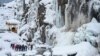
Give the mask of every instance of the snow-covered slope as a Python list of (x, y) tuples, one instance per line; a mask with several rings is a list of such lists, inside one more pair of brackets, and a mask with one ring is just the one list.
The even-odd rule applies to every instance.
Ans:
[(0, 7), (0, 29), (5, 29), (6, 24), (6, 20), (11, 19), (15, 18), (14, 17), (14, 10), (12, 8)]

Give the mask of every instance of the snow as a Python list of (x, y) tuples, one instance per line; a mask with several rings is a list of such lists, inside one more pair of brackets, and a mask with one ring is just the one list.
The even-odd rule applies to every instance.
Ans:
[(100, 0), (91, 0), (89, 4), (89, 11), (90, 9), (89, 14), (91, 11), (92, 6), (93, 8), (95, 11), (96, 12), (98, 12), (100, 7)]
[[(0, 40), (7, 41), (7, 40), (11, 42), (9, 43), (21, 43), (21, 42), (20, 38), (22, 38), (15, 33), (11, 32), (12, 33), (6, 32), (5, 33), (1, 33), (0, 36), (1, 37)], [(1, 42), (0, 41), (0, 43), (1, 43)]]
[(38, 56), (43, 56), (41, 55), (35, 55)]
[(29, 1), (31, 0), (25, 0), (25, 3), (28, 4), (29, 4)]
[[(57, 36), (56, 40), (58, 44), (55, 46), (62, 46), (63, 44), (63, 46), (67, 45), (71, 45), (73, 42), (74, 33), (72, 32), (62, 32), (56, 35), (56, 38)], [(63, 40), (63, 41), (62, 42), (62, 40)]]
[(0, 51), (0, 55), (2, 56), (6, 56), (4, 51)]
[[(75, 34), (74, 39), (74, 43), (77, 44), (84, 41), (92, 43), (90, 44), (94, 46), (97, 47), (97, 45), (99, 45), (98, 41), (99, 43), (99, 40), (100, 28), (99, 30), (100, 26), (100, 23), (95, 20), (97, 19), (93, 18), (91, 22), (86, 24), (84, 24), (80, 27), (78, 29), (76, 33)], [(95, 26), (95, 27), (94, 28), (94, 26)], [(97, 44), (96, 45), (96, 43), (97, 43)]]
[[(43, 21), (50, 24), (54, 24), (54, 19), (55, 15), (54, 17), (54, 11), (52, 11), (48, 9), (46, 12), (46, 17), (45, 15), (46, 19)], [(52, 18), (52, 16), (53, 16), (53, 17)]]
[[(51, 32), (55, 32), (56, 34), (56, 40), (57, 44), (54, 46), (53, 50), (53, 54), (56, 55), (64, 55), (62, 56), (66, 55), (65, 56), (69, 54), (73, 54), (77, 53), (76, 56), (94, 56), (98, 54), (98, 50), (94, 47), (92, 46), (94, 46), (96, 41), (97, 41), (98, 38), (92, 35), (95, 34), (99, 34), (100, 32), (100, 28), (99, 30), (100, 26), (100, 23), (97, 22), (95, 18), (93, 18), (91, 22), (83, 25), (82, 26), (78, 28), (77, 32), (63, 32), (62, 29), (64, 28), (59, 28), (53, 27), (51, 28)], [(76, 42), (79, 42), (74, 45), (73, 44), (73, 40), (74, 40), (77, 39)], [(85, 37), (87, 40), (87, 42), (84, 42)], [(46, 52), (44, 53), (50, 55), (48, 53), (50, 52)], [(89, 41), (93, 42), (90, 44)]]
[(94, 1), (96, 0), (92, 1), (94, 2), (93, 8), (97, 13), (99, 11), (100, 5), (100, 0), (98, 0)]
[(19, 37), (16, 33), (10, 32), (6, 32), (4, 33), (0, 33), (0, 45), (1, 43), (0, 48), (2, 48), (2, 50), (0, 50), (0, 55), (1, 55), (5, 56), (7, 53), (11, 53), (13, 56), (18, 55), (23, 55), (21, 54), (26, 53), (26, 55), (32, 55), (36, 54), (36, 51), (35, 50), (31, 51), (21, 52), (17, 52), (11, 49), (10, 45), (11, 43), (22, 44), (26, 44), (26, 43), (22, 41), (20, 35)]
[(45, 51), (43, 55), (49, 56), (51, 54), (50, 51), (46, 51), (46, 53)]
[(14, 13), (13, 15), (14, 12), (12, 8), (0, 7), (0, 29), (7, 29), (6, 24), (6, 20), (10, 19), (14, 19)]
[(19, 36), (15, 33), (11, 32), (13, 33), (6, 32), (1, 34), (0, 35), (2, 38), (2, 40), (7, 40), (14, 41), (18, 41), (20, 37), (21, 36)]
[[(100, 33), (100, 23), (97, 22), (95, 18), (93, 18), (91, 22), (86, 25), (87, 26), (86, 30), (89, 31), (91, 31), (98, 34)], [(94, 28), (94, 26), (95, 26), (95, 27)]]
[(98, 53), (96, 56), (100, 56)]
[[(40, 3), (40, 4), (44, 4), (46, 8), (46, 13), (45, 17), (44, 22), (47, 23), (51, 24), (53, 27), (51, 27), (48, 29), (45, 30), (49, 32), (47, 33), (49, 37), (45, 37), (48, 38), (52, 36), (53, 40), (52, 42), (54, 42), (53, 44), (55, 45), (51, 46), (50, 45), (46, 43), (44, 44), (42, 44), (41, 40), (39, 45), (36, 41), (38, 41), (37, 38), (38, 40), (41, 36), (40, 37), (41, 31), (41, 29), (38, 29), (43, 27), (39, 27), (35, 33), (32, 33), (34, 34), (34, 38), (31, 40), (35, 40), (31, 43), (33, 44), (34, 43), (36, 48), (41, 47), (51, 48), (53, 52), (53, 55), (61, 55), (66, 56), (70, 54), (75, 54), (76, 52), (76, 56), (97, 56), (95, 55), (99, 56), (98, 51), (91, 43), (88, 42), (91, 41), (93, 43), (97, 41), (97, 36), (93, 36), (93, 34), (100, 34), (100, 23), (98, 23), (95, 19), (94, 17), (91, 22), (83, 25), (82, 26), (78, 28), (77, 32), (67, 32), (62, 29), (66, 29), (64, 27), (60, 28), (57, 28), (55, 25), (55, 19), (59, 19), (60, 15), (60, 14), (58, 18), (55, 16), (58, 16), (58, 11), (55, 11), (56, 9), (58, 10), (58, 8), (53, 8), (58, 6), (57, 5), (57, 4), (55, 5), (53, 0), (41, 0)], [(29, 18), (26, 19), (28, 19), (27, 21), (27, 25), (26, 23), (23, 27), (22, 25), (18, 31), (20, 34), (23, 30), (22, 36), (20, 36), (17, 34), (12, 32), (8, 32), (0, 33), (0, 48), (2, 48), (2, 50), (0, 50), (0, 54), (1, 56), (5, 56), (5, 54), (10, 52), (13, 56), (22, 56), (20, 55), (24, 53), (28, 56), (28, 55), (43, 56), (43, 55), (38, 55), (40, 54), (34, 55), (38, 52), (35, 49), (31, 51), (19, 52), (13, 51), (10, 47), (10, 45), (11, 43), (26, 44), (25, 40), (24, 42), (21, 40), (26, 39), (27, 41), (27, 36), (25, 35), (29, 34), (28, 35), (32, 34), (28, 31), (30, 31), (30, 29), (33, 29), (37, 27), (36, 23), (39, 23), (34, 20), (38, 17), (34, 14), (37, 14), (37, 11), (36, 11), (37, 7), (34, 2), (34, 4), (30, 5), (31, 8), (29, 8), (28, 13), (27, 13)], [(19, 21), (15, 19), (14, 14), (16, 5), (18, 5), (18, 8), (16, 9), (20, 9), (19, 10), (17, 14), (21, 16), (18, 16), (18, 20), (20, 18), (23, 13), (23, 12), (22, 8), (19, 7), (23, 6), (22, 1), (23, 0), (16, 0), (16, 2), (14, 1), (11, 2), (6, 4), (5, 8), (1, 8), (0, 6), (0, 28), (6, 28), (5, 23), (6, 22), (8, 22), (14, 24), (20, 24), (20, 22)], [(49, 56), (51, 54), (49, 50), (45, 50), (47, 51), (43, 54), (47, 56)], [(100, 6), (99, 7), (97, 3), (93, 8), (97, 11)], [(25, 0), (26, 6), (28, 6), (30, 1), (31, 0)], [(84, 42), (84, 38), (85, 39), (89, 40), (86, 42)], [(75, 45), (73, 41), (77, 40), (75, 41), (79, 43), (75, 43)], [(60, 23), (56, 23), (57, 25), (62, 24)], [(59, 10), (59, 13), (61, 12), (60, 8)], [(13, 8), (8, 8), (8, 7), (12, 7)], [(35, 9), (32, 7), (36, 7)], [(48, 39), (47, 41), (49, 42)], [(49, 40), (51, 40), (50, 38)], [(19, 4), (16, 4), (17, 3)], [(36, 16), (33, 16), (34, 15)]]
[(36, 28), (37, 26), (36, 27), (36, 23), (37, 22), (33, 21), (29, 24), (30, 26), (28, 27), (32, 28)]
[[(20, 39), (20, 36), (17, 35), (16, 33), (13, 33), (13, 32), (9, 33), (9, 32), (2, 33), (0, 34), (0, 48), (2, 48), (2, 50), (0, 50), (0, 55), (1, 55), (1, 52), (3, 56), (5, 56), (6, 53), (8, 53), (8, 52), (12, 52), (13, 50), (10, 48), (10, 45), (11, 43), (19, 43), (19, 44), (22, 43)], [(2, 52), (3, 52), (3, 53)]]
[(24, 31), (28, 29), (29, 27), (29, 25), (27, 24), (25, 25), (19, 29), (19, 33), (24, 30)]
[[(94, 17), (91, 22), (83, 25), (80, 27), (79, 27), (77, 31), (84, 30), (86, 30), (88, 32), (92, 32), (96, 34), (99, 34), (100, 32), (100, 28), (99, 30), (100, 26), (100, 23), (98, 22), (97, 21)], [(95, 27), (94, 28), (94, 26), (95, 26)], [(83, 30), (83, 28), (84, 28), (84, 29)]]
[(2, 13), (3, 16), (1, 16), (5, 19), (15, 18), (14, 17), (14, 13), (13, 9), (10, 8), (0, 7), (0, 17)]
[(0, 29), (7, 29), (6, 24), (5, 25), (6, 20), (3, 20), (1, 17), (0, 19)]
[(49, 1), (43, 0), (39, 3), (42, 4), (43, 3), (45, 5), (46, 9), (46, 13), (45, 17), (44, 22), (54, 25), (55, 16), (55, 12), (52, 6), (53, 4), (53, 0), (47, 0)]
[(91, 45), (90, 43), (86, 42), (82, 42), (82, 43), (70, 46), (63, 46), (59, 47), (58, 45), (58, 47), (54, 47), (53, 50), (53, 54), (56, 55), (64, 55), (73, 54), (77, 53), (76, 56), (95, 56), (97, 53), (98, 55), (97, 50), (97, 49), (92, 46)]
[(44, 3), (43, 4), (45, 5), (53, 1), (54, 0), (47, 0), (49, 1), (45, 0), (44, 0), (40, 1), (40, 4)]
[(20, 22), (18, 20), (14, 19), (10, 19), (6, 21), (7, 23), (14, 24), (20, 24)]
[[(85, 26), (82, 28), (81, 27), (78, 29), (79, 32), (77, 32), (77, 34), (75, 32), (64, 32), (62, 31), (63, 28), (56, 28), (56, 27), (52, 27), (50, 31), (51, 31), (51, 34), (53, 32), (54, 33), (55, 32), (56, 33), (56, 42), (58, 43), (54, 46), (54, 48), (52, 49), (53, 50), (53, 55), (63, 55), (64, 56), (65, 55), (66, 56), (66, 55), (74, 54), (77, 53), (76, 56), (94, 56), (98, 54), (98, 51), (97, 51), (98, 50), (89, 43), (89, 42), (80, 42), (79, 44), (73, 45), (74, 36), (76, 35), (76, 36), (82, 35), (84, 37), (84, 35), (83, 32), (80, 32), (85, 30), (83, 29)], [(87, 35), (90, 33), (90, 35), (89, 35), (91, 40), (93, 41), (97, 39), (94, 37), (93, 36), (90, 36), (91, 35), (91, 32), (87, 32), (88, 34)], [(92, 22), (89, 22), (92, 23), (91, 26), (93, 23), (97, 23), (98, 24), (95, 19), (92, 20)], [(49, 55), (50, 53), (48, 51), (44, 53), (45, 55)], [(88, 25), (89, 24), (89, 26), (88, 27), (91, 25), (89, 23), (84, 25)], [(79, 39), (81, 41), (81, 39)], [(93, 30), (93, 29), (90, 29)], [(80, 36), (81, 37), (81, 36)]]
[(37, 27), (35, 22), (33, 21), (29, 23), (24, 25), (25, 26), (20, 27), (20, 29), (18, 31), (19, 34), (24, 34), (20, 36), (23, 38), (21, 39), (27, 39), (26, 33), (27, 34), (29, 34), (29, 29), (35, 29)]
[[(60, 28), (58, 28), (55, 26), (54, 26), (50, 29), (49, 30), (48, 34), (50, 35), (55, 34), (53, 35), (57, 38), (54, 40), (58, 43), (54, 46), (62, 46), (63, 44), (63, 46), (67, 45), (71, 45), (73, 43), (74, 35), (76, 33), (72, 32), (65, 32), (63, 31), (64, 27)], [(62, 42), (62, 40), (63, 40), (63, 41)]]
[(5, 7), (7, 8), (8, 7), (14, 7), (16, 3), (15, 1), (12, 1), (8, 3), (5, 3)]

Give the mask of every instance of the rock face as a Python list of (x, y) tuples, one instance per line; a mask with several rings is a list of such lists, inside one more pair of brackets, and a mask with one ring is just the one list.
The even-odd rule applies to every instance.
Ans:
[[(97, 5), (100, 6), (100, 3), (99, 5), (100, 0), (99, 2), (95, 1), (91, 0), (69, 0), (66, 6), (66, 10), (65, 8), (66, 12), (65, 15), (66, 13), (65, 18), (65, 26), (66, 24), (67, 21), (68, 23), (67, 24), (70, 24), (68, 25), (67, 26), (67, 30), (76, 31), (77, 28), (83, 24), (86, 23), (90, 22), (93, 17), (95, 17), (99, 22), (100, 20), (99, 21), (100, 16), (99, 18), (99, 8), (97, 8), (98, 11), (96, 11), (93, 7), (97, 6)], [(96, 5), (93, 4), (95, 3)]]
[(43, 20), (45, 19), (45, 9), (46, 9), (44, 5), (44, 4), (40, 5), (39, 4), (38, 13), (38, 17), (40, 26), (44, 25), (43, 24)]
[[(22, 4), (26, 6), (23, 6), (24, 12), (22, 16), (23, 17), (20, 17), (25, 23), (26, 24), (30, 23), (31, 19), (34, 21), (35, 19), (37, 26), (36, 31), (34, 32), (38, 31), (39, 28), (41, 33), (40, 32), (40, 36), (42, 41), (44, 44), (46, 41), (46, 33), (45, 35), (46, 27), (49, 26), (53, 26), (55, 25), (50, 25), (50, 23), (44, 22), (44, 19), (46, 19), (46, 11), (48, 6), (48, 10), (54, 10), (54, 11), (50, 13), (50, 12), (48, 13), (53, 14), (52, 17), (52, 18), (56, 18), (53, 20), (57, 19), (55, 20), (59, 19), (58, 20), (56, 23), (56, 24), (60, 24), (61, 25), (60, 27), (66, 26), (64, 27), (66, 27), (66, 31), (77, 31), (75, 30), (83, 24), (90, 22), (93, 17), (95, 17), (98, 21), (99, 23), (100, 21), (100, 7), (99, 9), (100, 3), (99, 3), (100, 1), (98, 0), (95, 1), (91, 0), (48, 0), (51, 1), (47, 3), (46, 1), (47, 4), (41, 3), (41, 1), (43, 1), (42, 2), (46, 0), (34, 0), (30, 0), (28, 4), (27, 5), (25, 1), (27, 0), (23, 0), (24, 3)], [(60, 15), (56, 15), (56, 17), (53, 15), (58, 14)], [(32, 16), (35, 15), (37, 16)], [(55, 24), (55, 21), (54, 22)]]
[(65, 8), (66, 6), (64, 5), (68, 3), (68, 0), (58, 0), (58, 6), (61, 6), (61, 13), (64, 20), (65, 16)]
[[(76, 31), (77, 27), (79, 27), (81, 25), (90, 21), (88, 18), (88, 11), (89, 11), (88, 7), (89, 9), (88, 4), (89, 1), (83, 0), (69, 0), (67, 5), (66, 8), (66, 13), (68, 13), (64, 16), (66, 16), (65, 21), (65, 23), (68, 19), (69, 23), (68, 24), (70, 25), (67, 26), (67, 30)], [(65, 24), (66, 26), (66, 23)]]
[(97, 21), (100, 22), (100, 1), (97, 0), (97, 1), (92, 2), (91, 6), (90, 10), (91, 8), (90, 15), (92, 19), (93, 17), (96, 18)]
[(58, 7), (61, 6), (61, 12), (62, 20), (65, 21), (66, 30), (69, 31), (69, 30), (73, 31), (77, 31), (75, 30), (81, 25), (85, 23), (90, 22), (89, 16), (90, 17), (92, 16), (90, 15), (89, 14), (89, 9), (90, 7), (89, 6), (90, 0), (57, 0), (58, 2)]
[(83, 24), (90, 22), (93, 17), (95, 17), (98, 21), (99, 23), (100, 19), (100, 12), (99, 14), (100, 10), (99, 8), (95, 8), (96, 9), (92, 8), (98, 6), (99, 7), (100, 6), (100, 2), (99, 4), (100, 0), (98, 3), (98, 0), (97, 1), (89, 0), (57, 0), (58, 2), (58, 7), (61, 6), (61, 12), (62, 20), (65, 21), (66, 30), (69, 31), (76, 31), (77, 28)]

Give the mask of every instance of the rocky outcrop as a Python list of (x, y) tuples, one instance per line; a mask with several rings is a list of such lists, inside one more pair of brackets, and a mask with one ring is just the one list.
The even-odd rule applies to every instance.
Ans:
[(90, 22), (89, 15), (89, 4), (90, 0), (58, 0), (58, 7), (61, 6), (61, 12), (62, 20), (65, 21), (66, 30), (69, 31), (69, 30), (73, 31), (77, 31), (75, 30), (80, 26), (85, 23)]
[(41, 32), (40, 36), (41, 34), (41, 40), (44, 44), (46, 41), (45, 28), (47, 25), (50, 25), (48, 24), (43, 21), (45, 18), (46, 9), (44, 4), (42, 3), (43, 4), (39, 4), (38, 13), (38, 18), (37, 18), (39, 21), (39, 28), (41, 28), (40, 32)]
[(97, 0), (97, 1), (92, 2), (91, 6), (90, 10), (91, 8), (90, 14), (90, 18), (94, 18), (92, 17), (96, 18), (97, 21), (100, 22), (100, 1)]
[[(83, 24), (90, 22), (93, 17), (97, 18), (98, 21), (100, 21), (99, 18), (99, 12), (97, 12), (91, 7), (93, 7), (92, 3), (93, 5), (93, 0), (69, 0), (66, 6), (66, 7), (65, 11), (66, 9), (65, 17), (65, 25), (67, 29), (67, 31), (76, 31), (77, 28)], [(91, 5), (90, 6), (90, 4), (91, 4)], [(95, 5), (94, 4), (94, 6), (95, 6)], [(69, 23), (66, 23), (67, 22)], [(69, 25), (66, 25), (67, 24)]]

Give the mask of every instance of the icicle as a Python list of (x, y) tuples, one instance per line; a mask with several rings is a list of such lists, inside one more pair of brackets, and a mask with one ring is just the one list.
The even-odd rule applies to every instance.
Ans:
[(55, 21), (55, 23), (56, 27), (60, 28), (61, 27), (64, 25), (64, 21), (61, 14), (61, 6), (58, 6), (58, 0), (54, 0), (53, 3), (54, 3), (54, 7), (53, 7), (55, 11), (56, 16)]
[(59, 6), (58, 16), (57, 20), (57, 22), (58, 20), (57, 25), (59, 28), (63, 26), (64, 23), (63, 20), (61, 13), (61, 6)]
[(71, 24), (71, 20), (72, 19), (68, 18), (68, 9), (67, 9), (69, 5), (70, 4), (66, 4), (65, 13), (65, 25), (66, 29), (68, 29), (70, 24)]

